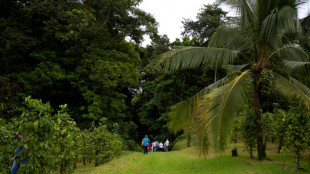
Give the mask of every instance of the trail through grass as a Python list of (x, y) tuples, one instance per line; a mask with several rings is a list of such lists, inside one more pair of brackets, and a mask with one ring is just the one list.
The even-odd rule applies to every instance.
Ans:
[(97, 167), (93, 167), (93, 165), (83, 166), (79, 167), (75, 172), (77, 174), (141, 174), (235, 174), (242, 173), (251, 174), (262, 174), (260, 173), (269, 174), (287, 174), (292, 173), (303, 174), (310, 173), (310, 168), (308, 162), (304, 159), (300, 165), (306, 169), (302, 171), (295, 170), (294, 156), (290, 154), (281, 155), (277, 154), (269, 154), (268, 156), (271, 160), (259, 161), (254, 159), (250, 159), (246, 152), (244, 152), (237, 157), (231, 157), (231, 153), (227, 152), (216, 155), (209, 155), (206, 159), (200, 158), (197, 151), (191, 147), (179, 151), (150, 153), (147, 155), (137, 152), (126, 152), (119, 158)]

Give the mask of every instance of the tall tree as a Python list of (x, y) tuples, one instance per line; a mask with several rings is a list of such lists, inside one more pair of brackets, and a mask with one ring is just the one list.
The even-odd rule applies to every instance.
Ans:
[(132, 134), (133, 129), (138, 129), (132, 120), (132, 114), (129, 110), (133, 93), (131, 89), (137, 87), (140, 74), (139, 70), (141, 62), (138, 50), (144, 34), (149, 34), (153, 40), (157, 37), (157, 24), (155, 19), (149, 14), (137, 8), (141, 0), (91, 0), (87, 1), (75, 0), (9, 0), (0, 2), (0, 29), (5, 32), (0, 32), (0, 116), (8, 119), (19, 115), (15, 109), (20, 105), (24, 96), (30, 96), (41, 99), (45, 102), (50, 102), (54, 107), (64, 103), (68, 104), (69, 112), (80, 127), (88, 127), (93, 120), (96, 124), (103, 117), (107, 118), (108, 130), (120, 127), (119, 131), (129, 139), (133, 139), (136, 134)]
[[(171, 112), (171, 127), (180, 129), (187, 125), (183, 122), (192, 122), (193, 118), (197, 118), (200, 120), (199, 133), (201, 151), (206, 152), (211, 146), (216, 150), (223, 148), (230, 130), (232, 123), (233, 113), (237, 110), (242, 108), (244, 104), (250, 102), (254, 112), (255, 118), (257, 141), (258, 159), (262, 160), (267, 157), (263, 144), (263, 138), (261, 112), (261, 101), (262, 73), (269, 75), (271, 78), (273, 90), (282, 95), (288, 98), (297, 100), (310, 109), (310, 89), (296, 80), (288, 76), (285, 71), (275, 72), (272, 63), (278, 64), (276, 66), (285, 67), (280, 63), (285, 61), (285, 66), (295, 67), (296, 63), (303, 63), (309, 61), (309, 57), (297, 43), (297, 39), (301, 36), (302, 32), (299, 21), (297, 17), (297, 6), (303, 1), (299, 0), (283, 0), (279, 1), (269, 0), (220, 0), (220, 2), (226, 2), (236, 6), (240, 15), (240, 19), (238, 25), (233, 25), (220, 27), (213, 35), (210, 40), (208, 47), (188, 47), (181, 49), (174, 50), (163, 55), (158, 64), (163, 65), (165, 70), (176, 70), (190, 68), (198, 68), (202, 66), (211, 65), (221, 66), (229, 64), (247, 64), (242, 66), (232, 66), (234, 70), (227, 78), (228, 80), (223, 86), (224, 79), (219, 81), (214, 84), (207, 87), (189, 100), (176, 105)], [(251, 93), (247, 92), (250, 87)]]
[(206, 46), (209, 39), (219, 26), (226, 22), (227, 22), (226, 16), (227, 12), (223, 11), (218, 5), (219, 4), (214, 4), (210, 5), (204, 5), (204, 7), (200, 9), (200, 11), (197, 15), (196, 17), (197, 21), (194, 21), (190, 19), (184, 19), (182, 22), (184, 29), (184, 30), (181, 34), (186, 37), (194, 37), (198, 38), (199, 43), (203, 46)]

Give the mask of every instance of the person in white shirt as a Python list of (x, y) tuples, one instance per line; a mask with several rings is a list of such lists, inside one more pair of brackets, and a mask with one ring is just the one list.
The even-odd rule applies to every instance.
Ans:
[(169, 142), (167, 138), (165, 144), (164, 142), (165, 147), (165, 151), (168, 152), (168, 150)]
[(153, 150), (153, 152), (156, 152), (157, 145), (155, 144), (157, 144), (155, 140), (152, 144)]
[(159, 147), (162, 151), (163, 147), (163, 143), (161, 141), (159, 144)]

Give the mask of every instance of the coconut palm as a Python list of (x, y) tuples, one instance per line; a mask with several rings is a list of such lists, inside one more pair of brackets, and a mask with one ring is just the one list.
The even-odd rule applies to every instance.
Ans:
[[(276, 72), (271, 65), (294, 68), (298, 68), (305, 64), (309, 64), (309, 57), (305, 51), (298, 45), (298, 39), (302, 34), (300, 23), (297, 17), (297, 6), (303, 2), (300, 0), (220, 0), (220, 2), (226, 2), (236, 7), (240, 17), (237, 25), (223, 26), (217, 29), (210, 39), (208, 47), (188, 47), (175, 49), (162, 55), (158, 63), (164, 70), (173, 71), (190, 68), (198, 68), (211, 65), (217, 68), (225, 66), (231, 70), (230, 75), (205, 88), (190, 99), (182, 102), (174, 106), (170, 114), (170, 121), (169, 126), (175, 131), (186, 128), (199, 120), (199, 128), (198, 135), (202, 152), (207, 152), (210, 147), (216, 150), (223, 148), (229, 132), (234, 114), (233, 113), (242, 108), (245, 104), (250, 103), (255, 114), (255, 118), (257, 137), (257, 141), (258, 159), (263, 159), (267, 157), (263, 146), (263, 142), (261, 120), (261, 100), (262, 74), (266, 74), (271, 77), (272, 85), (272, 89), (278, 93), (288, 98), (297, 100), (310, 110), (310, 89), (285, 73), (290, 71)], [(236, 66), (228, 66), (228, 64), (234, 65)]]

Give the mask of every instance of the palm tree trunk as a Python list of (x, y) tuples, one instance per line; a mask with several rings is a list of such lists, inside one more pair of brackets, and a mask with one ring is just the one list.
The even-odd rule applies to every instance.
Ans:
[(217, 80), (217, 68), (215, 68), (214, 79), (214, 84)]
[(266, 157), (266, 153), (263, 145), (263, 141), (262, 124), (260, 108), (260, 80), (261, 76), (260, 72), (256, 72), (254, 75), (254, 102), (253, 100), (254, 107), (255, 119), (257, 138), (257, 143), (258, 159), (261, 160), (265, 159)]

